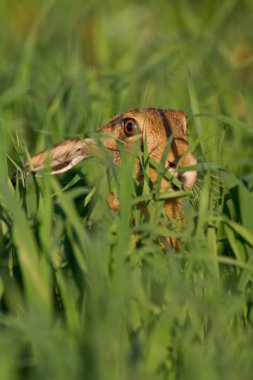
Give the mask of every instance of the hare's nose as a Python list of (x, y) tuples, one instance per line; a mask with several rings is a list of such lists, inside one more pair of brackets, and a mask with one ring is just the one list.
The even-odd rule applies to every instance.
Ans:
[(178, 176), (181, 178), (179, 178), (185, 189), (191, 190), (194, 185), (196, 181), (197, 176), (197, 172), (195, 171), (188, 171), (184, 173), (182, 173)]
[(175, 163), (177, 162), (168, 161), (168, 163), (167, 168), (170, 169), (176, 169), (177, 164)]

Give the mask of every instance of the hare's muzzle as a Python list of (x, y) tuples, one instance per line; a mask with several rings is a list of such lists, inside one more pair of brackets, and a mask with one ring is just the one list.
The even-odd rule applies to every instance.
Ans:
[[(178, 178), (183, 185), (185, 189), (190, 190), (192, 189), (196, 181), (197, 176), (197, 172), (195, 170), (191, 170), (190, 166), (191, 167), (197, 164), (197, 161), (195, 157), (192, 153), (189, 153), (188, 156), (190, 156), (188, 160), (190, 161), (185, 165), (186, 171), (185, 171), (181, 173), (179, 172)], [(189, 171), (188, 169), (189, 166)]]

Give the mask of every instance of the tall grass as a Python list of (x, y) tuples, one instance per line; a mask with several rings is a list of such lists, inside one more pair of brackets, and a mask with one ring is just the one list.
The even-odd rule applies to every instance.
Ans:
[[(2, 0), (0, 6), (0, 327), (0, 379), (182, 379), (252, 379), (253, 317), (252, 313), (253, 237), (252, 116), (253, 55), (252, 44), (252, 2), (244, 0), (204, 1), (110, 1), (25, 0), (21, 2)], [(188, 113), (191, 146), (198, 158), (198, 181), (193, 198), (187, 197), (185, 204), (186, 225), (183, 231), (177, 231), (163, 213), (162, 201), (156, 191), (151, 198), (146, 188), (140, 190), (132, 180), (133, 160), (123, 155), (123, 163), (119, 169), (107, 158), (105, 163), (92, 159), (81, 164), (70, 173), (54, 177), (46, 173), (43, 177), (28, 176), (13, 190), (9, 177), (32, 154), (66, 137), (79, 136), (94, 130), (114, 115), (133, 107), (142, 106), (182, 109)], [(177, 254), (158, 242), (168, 231), (181, 240), (181, 251)], [(106, 202), (108, 191), (114, 188), (122, 204), (120, 214), (109, 211)], [(148, 220), (141, 212), (137, 201), (147, 197)]]

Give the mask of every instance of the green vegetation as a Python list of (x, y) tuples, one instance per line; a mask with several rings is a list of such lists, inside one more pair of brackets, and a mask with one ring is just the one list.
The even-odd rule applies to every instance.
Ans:
[[(253, 3), (249, 0), (156, 1), (2, 0), (0, 4), (0, 312), (0, 380), (39, 379), (124, 379), (251, 380), (253, 371), (253, 292), (253, 178), (252, 169), (253, 109), (252, 105), (253, 83)], [(68, 136), (80, 136), (99, 127), (115, 114), (140, 106), (183, 109), (188, 113), (190, 140), (199, 162), (199, 179), (192, 198), (185, 202), (186, 226), (183, 232), (175, 231), (162, 212), (162, 201), (147, 201), (151, 218), (145, 220), (136, 203), (136, 194), (141, 195), (132, 180), (132, 160), (123, 160), (122, 168), (114, 168), (109, 159), (106, 167), (96, 160), (86, 161), (68, 174), (55, 177), (46, 174), (41, 178), (30, 177), (15, 192), (8, 177), (31, 155)], [(176, 255), (172, 249), (161, 248), (157, 240), (169, 230), (181, 239), (181, 251)], [(122, 212), (116, 214), (108, 210), (106, 203), (107, 189), (119, 183), (118, 190)]]

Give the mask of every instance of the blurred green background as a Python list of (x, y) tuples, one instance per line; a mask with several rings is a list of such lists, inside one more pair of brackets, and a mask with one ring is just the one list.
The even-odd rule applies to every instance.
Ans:
[[(25, 379), (204, 379), (252, 379), (253, 317), (252, 313), (253, 235), (252, 209), (253, 171), (252, 128), (253, 110), (253, 2), (249, 0), (142, 1), (76, 0), (0, 0), (0, 334), (0, 380)], [(158, 245), (157, 239), (169, 225), (163, 214), (160, 202), (149, 202), (150, 220), (146, 223), (137, 207), (130, 207), (133, 187), (130, 183), (131, 163), (123, 165), (118, 174), (122, 211), (118, 216), (108, 211), (102, 189), (106, 185), (92, 174), (83, 180), (87, 173), (96, 171), (98, 164), (84, 164), (72, 177), (28, 179), (25, 188), (14, 191), (7, 179), (7, 168), (10, 174), (31, 155), (68, 136), (80, 136), (99, 127), (114, 115), (132, 108), (149, 106), (180, 109), (188, 114), (190, 140), (199, 162), (203, 164), (192, 207), (188, 201), (185, 207), (187, 226), (183, 232), (171, 231), (183, 241), (179, 255)], [(69, 191), (61, 192), (69, 179), (71, 183)]]

